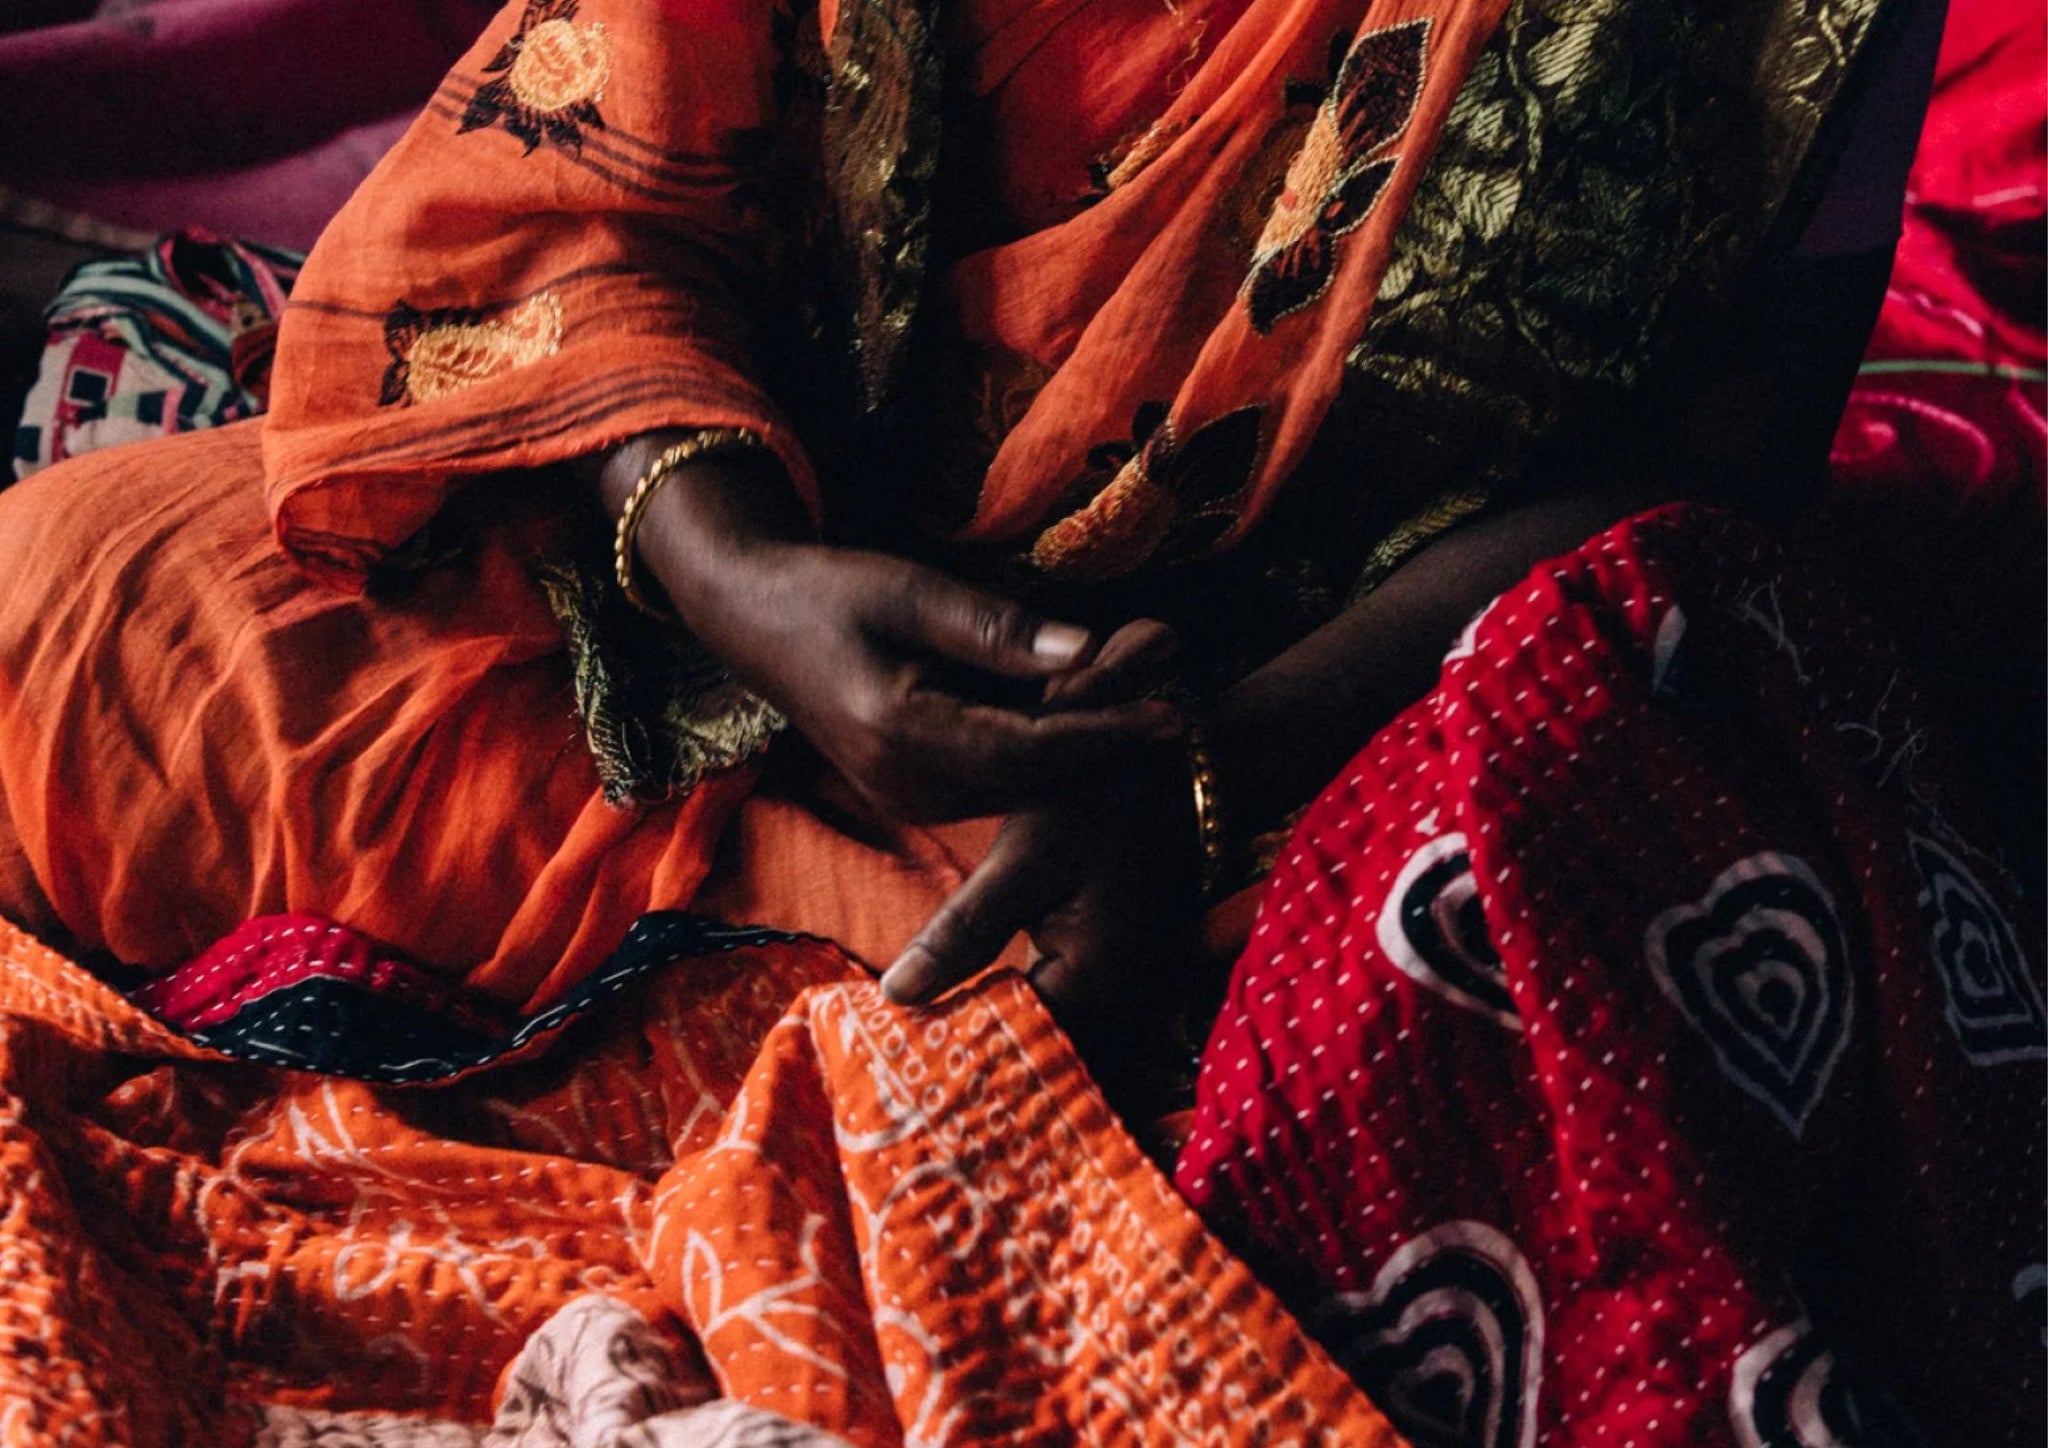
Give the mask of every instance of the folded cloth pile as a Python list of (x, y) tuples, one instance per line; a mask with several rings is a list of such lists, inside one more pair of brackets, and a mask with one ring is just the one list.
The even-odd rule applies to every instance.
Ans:
[(47, 311), (48, 338), (36, 381), (28, 394), (15, 434), (14, 467), (16, 478), (93, 449), (235, 421), (264, 411), (278, 318), (304, 257), (299, 253), (190, 231), (162, 235), (141, 255), (85, 263), (72, 274)]

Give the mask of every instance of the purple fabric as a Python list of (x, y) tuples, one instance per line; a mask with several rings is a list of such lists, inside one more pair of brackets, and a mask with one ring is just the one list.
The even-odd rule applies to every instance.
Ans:
[(490, 0), (158, 0), (147, 7), (0, 37), (0, 185), (120, 223), (154, 231), (197, 226), (278, 245), (306, 247), (433, 91), (498, 6)]

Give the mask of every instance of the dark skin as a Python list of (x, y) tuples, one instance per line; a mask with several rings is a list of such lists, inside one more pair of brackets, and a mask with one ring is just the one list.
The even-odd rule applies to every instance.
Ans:
[[(1064, 1022), (1084, 1037), (1114, 1030), (1118, 1015), (1144, 1003), (1146, 975), (1199, 916), (1199, 856), (1184, 735), (1175, 710), (1143, 697), (1168, 676), (1175, 640), (1163, 624), (1137, 619), (1103, 640), (907, 560), (818, 542), (786, 482), (759, 463), (715, 460), (689, 465), (650, 502), (640, 530), (641, 561), (691, 628), (749, 684), (778, 705), (867, 802), (907, 822), (1006, 815), (989, 855), (885, 971), (883, 990), (899, 1004), (926, 1001), (986, 966), (1020, 930), (1037, 948), (1030, 978)], [(1654, 409), (1666, 422), (1602, 464), (1604, 479), (1487, 513), (1423, 550), (1385, 584), (1215, 700), (1205, 726), (1220, 793), (1232, 821), (1271, 824), (1313, 796), (1376, 731), (1434, 684), (1445, 648), (1476, 611), (1539, 564), (1637, 511), (1678, 498), (1741, 504), (1772, 483), (1816, 476), (1885, 282), (1888, 254), (1813, 266), (1730, 309), (1741, 321), (1697, 347), (1698, 365)], [(671, 435), (650, 435), (623, 446), (601, 467), (598, 488), (612, 514)], [(985, 702), (976, 679), (1030, 682), (1043, 702), (1030, 709)]]

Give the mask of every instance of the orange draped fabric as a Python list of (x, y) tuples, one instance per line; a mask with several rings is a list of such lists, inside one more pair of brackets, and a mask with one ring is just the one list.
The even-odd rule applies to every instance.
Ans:
[[(690, 903), (716, 862), (717, 886), (703, 906), (730, 917), (831, 936), (864, 959), (887, 960), (979, 859), (991, 825), (842, 832), (788, 801), (746, 800), (750, 773), (716, 778), (680, 801), (607, 805), (572, 703), (560, 632), (530, 580), (515, 525), (392, 601), (315, 588), (276, 549), (253, 481), (258, 428), (245, 423), (135, 452), (97, 453), (0, 494), (0, 571), (49, 578), (33, 619), (19, 620), (0, 698), (0, 792), (17, 844), (0, 855), (10, 915), (131, 964), (164, 969), (191, 958), (246, 919), (296, 910), (330, 917), (514, 1003), (543, 1006), (595, 968), (643, 912)], [(137, 492), (131, 459), (150, 459), (149, 489)], [(713, 847), (738, 814), (722, 856)]]
[[(1193, 499), (1172, 496), (1170, 456), (1211, 427), (1225, 427), (1240, 474), (1206, 481), (1231, 497), (1204, 535), (1242, 532), (1302, 457), (1362, 330), (1398, 224), (1463, 76), (1504, 10), (1504, 0), (1217, 0), (1197, 8), (1002, 4), (973, 7), (949, 29), (947, 71), (974, 99), (958, 119), (969, 155), (979, 141), (999, 182), (963, 182), (989, 240), (938, 278), (939, 332), (1035, 383), (1019, 415), (1005, 420), (966, 536), (1027, 542), (1046, 571), (1089, 578), (1131, 571), (1192, 523)], [(805, 284), (788, 206), (832, 166), (892, 163), (809, 154), (789, 94), (809, 17), (733, 0), (532, 0), (502, 13), (312, 253), (283, 326), (264, 451), (269, 501), (283, 545), (324, 580), (350, 587), (433, 516), (455, 488), (492, 471), (557, 463), (654, 426), (748, 426), (760, 431), (805, 495), (818, 501), (812, 461), (763, 380), (759, 322)], [(1095, 448), (1129, 436), (1140, 408), (1172, 402), (1149, 459), (1086, 496)], [(1093, 194), (1047, 199), (1058, 171), (1079, 192), (1087, 154), (1117, 159)], [(1323, 95), (1311, 120), (1300, 115), (1303, 86)]]
[[(720, 1395), (874, 1448), (917, 1442), (1296, 1444), (1396, 1448), (1385, 1421), (1256, 1281), (1217, 1244), (1122, 1130), (1028, 987), (1004, 973), (911, 1023), (834, 949), (815, 942), (736, 951), (655, 977), (632, 1010), (612, 1010), (576, 1051), (424, 1093), (217, 1061), (17, 930), (0, 931), (0, 1442), (97, 1448), (343, 1442), (377, 1448), (475, 1448), (494, 1411), (508, 1441), (559, 1448), (609, 1448), (632, 1423)], [(662, 1443), (730, 1442), (671, 1418)], [(593, 1314), (634, 1329), (578, 1346)], [(609, 1433), (575, 1423), (597, 1398), (609, 1413)]]
[[(293, 910), (325, 915), (518, 1006), (545, 1007), (576, 987), (644, 911), (690, 903), (749, 778), (730, 772), (669, 803), (608, 805), (578, 731), (563, 639), (535, 580), (538, 555), (589, 501), (545, 469), (647, 427), (736, 424), (757, 430), (821, 510), (810, 458), (764, 382), (756, 332), (801, 263), (782, 199), (808, 185), (797, 83), (806, 19), (737, 0), (531, 0), (507, 6), (315, 249), (284, 321), (266, 421), (74, 462), (0, 494), (0, 569), (50, 584), (10, 596), (0, 730), (0, 877), (17, 918), (77, 947), (155, 970), (187, 960), (247, 919)], [(1231, 408), (1222, 430), (1283, 458), (1361, 323), (1405, 193), (1498, 0), (1215, 0), (1181, 10), (1120, 1), (1094, 6), (987, 3), (950, 19), (948, 63), (965, 92), (963, 131), (999, 149), (984, 213), (993, 243), (939, 278), (942, 330), (1048, 369), (1052, 380), (1002, 445), (980, 506), (1057, 571), (1112, 572), (1161, 544), (1173, 510), (1136, 465), (1032, 541), (1048, 498), (1087, 476), (1092, 445), (1125, 435), (1142, 398), (1179, 393), (1189, 419)], [(857, 952), (891, 954), (950, 884), (897, 863)], [(365, 597), (380, 566), (460, 497), (459, 552)], [(789, 883), (747, 895), (748, 918), (786, 924), (809, 879), (801, 844), (749, 865)], [(1126, 154), (1096, 193), (1047, 199), (1055, 172), (1087, 190), (1086, 155)], [(1288, 77), (1327, 78), (1340, 61), (1306, 143)], [(1042, 149), (1024, 111), (1057, 103), (1067, 139)], [(1244, 230), (1259, 187), (1278, 195), (1263, 251)], [(1203, 293), (1165, 307), (1169, 278)]]

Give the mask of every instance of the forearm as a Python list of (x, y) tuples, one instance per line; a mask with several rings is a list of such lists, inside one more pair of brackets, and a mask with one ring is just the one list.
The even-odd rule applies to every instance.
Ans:
[(1412, 559), (1379, 588), (1218, 699), (1207, 728), (1220, 789), (1238, 832), (1268, 828), (1313, 796), (1377, 731), (1434, 685), (1446, 650), (1473, 614), (1545, 559), (1568, 551), (1603, 529), (1670, 496), (1669, 491), (1638, 485), (1539, 499), (1483, 517), (1445, 536)]
[(1889, 251), (1786, 263), (1755, 280), (1721, 327), (1693, 339), (1686, 366), (1638, 405), (1640, 423), (1621, 457), (1584, 463), (1611, 479), (1603, 488), (1576, 488), (1502, 508), (1452, 532), (1415, 557), (1363, 601), (1241, 683), (1220, 701), (1210, 728), (1220, 782), (1243, 828), (1266, 829), (1311, 797), (1377, 730), (1433, 686), (1450, 641), (1476, 611), (1544, 559), (1566, 552), (1620, 519), (1659, 503), (1688, 498), (1745, 508), (1769, 517), (1786, 512), (1779, 495), (1807, 495), (1824, 479), (1828, 447), (1885, 288)]

